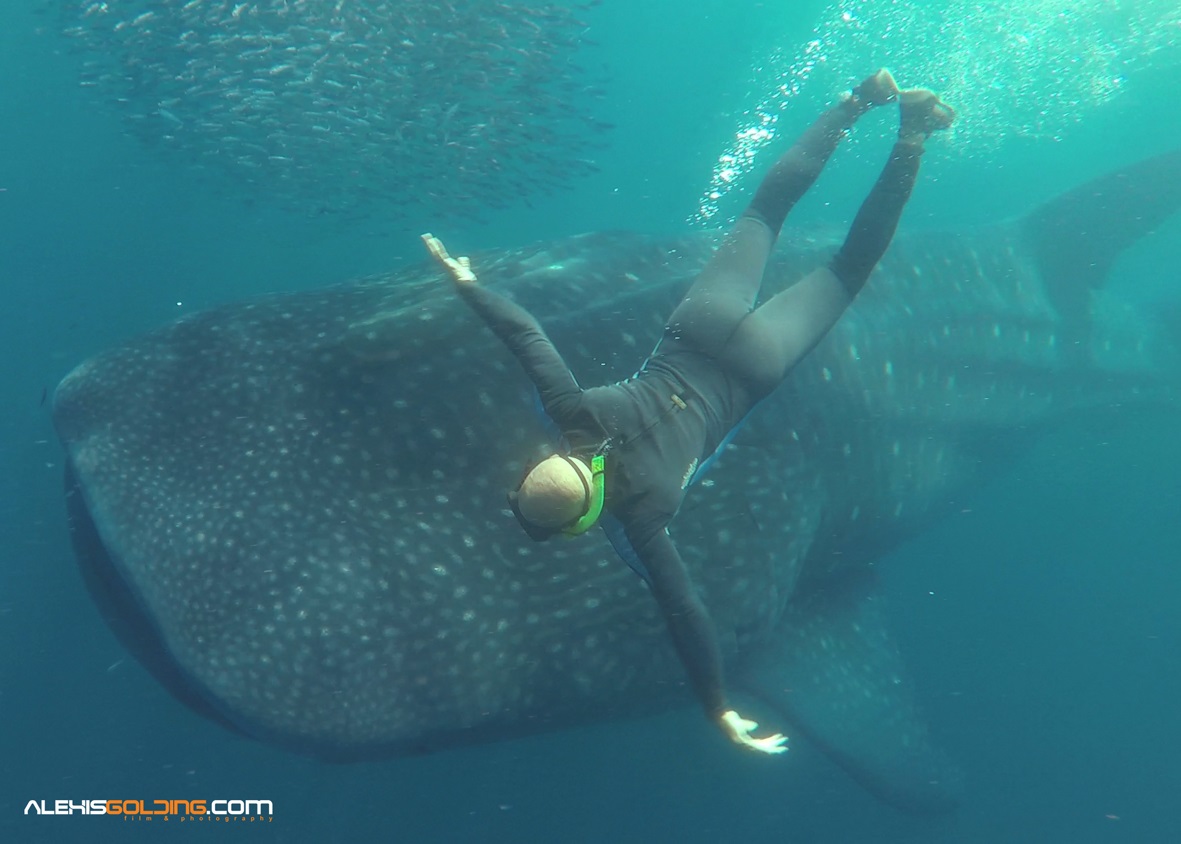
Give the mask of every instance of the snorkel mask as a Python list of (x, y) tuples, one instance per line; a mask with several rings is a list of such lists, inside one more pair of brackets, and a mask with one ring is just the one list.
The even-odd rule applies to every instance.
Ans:
[[(562, 525), (552, 528), (540, 527), (530, 522), (521, 514), (518, 504), (518, 488), (507, 493), (509, 505), (518, 522), (529, 537), (535, 541), (544, 541), (560, 534), (569, 537), (573, 537), (583, 534), (596, 524), (601, 515), (604, 504), (605, 490), (605, 456), (597, 453), (590, 461), (591, 479), (589, 485), (583, 474), (569, 456), (559, 455), (570, 464), (583, 485), (585, 502), (582, 514)], [(532, 467), (525, 474), (526, 478)]]

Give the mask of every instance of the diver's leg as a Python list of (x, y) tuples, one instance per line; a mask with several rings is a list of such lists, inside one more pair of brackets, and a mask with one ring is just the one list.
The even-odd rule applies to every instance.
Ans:
[(770, 390), (828, 332), (863, 286), (888, 246), (916, 180), (926, 138), (934, 131), (949, 126), (955, 114), (930, 91), (918, 90), (901, 93), (901, 123), (898, 139), (879, 178), (859, 210), (845, 242), (830, 262), (763, 304), (743, 321), (723, 355), (725, 364), (744, 377)]
[(787, 214), (815, 181), (846, 131), (870, 108), (893, 100), (899, 93), (892, 77), (887, 70), (879, 70), (822, 115), (775, 164), (763, 180), (750, 204), (670, 317), (666, 329), (666, 339), (682, 341), (699, 351), (717, 354), (752, 307), (759, 291), (766, 262)]
[(788, 213), (814, 183), (841, 139), (861, 115), (874, 107), (894, 101), (900, 92), (889, 70), (881, 69), (866, 79), (808, 128), (792, 147), (781, 156), (764, 179), (743, 216), (760, 220), (777, 236)]

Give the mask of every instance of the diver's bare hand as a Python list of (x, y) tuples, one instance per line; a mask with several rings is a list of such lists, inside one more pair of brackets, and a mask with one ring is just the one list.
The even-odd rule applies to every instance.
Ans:
[(445, 269), (449, 272), (457, 283), (474, 283), (478, 280), (470, 267), (470, 260), (466, 257), (452, 258), (441, 241), (431, 233), (425, 233), (420, 236), (431, 255), (443, 265)]
[(768, 754), (780, 754), (787, 751), (787, 737), (778, 733), (762, 738), (756, 738), (751, 735), (752, 731), (757, 728), (758, 723), (742, 718), (735, 710), (728, 710), (719, 717), (718, 724), (733, 742), (749, 749)]

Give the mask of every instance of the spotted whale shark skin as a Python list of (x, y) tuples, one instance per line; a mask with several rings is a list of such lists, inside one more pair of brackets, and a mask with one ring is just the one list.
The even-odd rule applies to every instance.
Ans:
[[(83, 572), (117, 634), (180, 698), (239, 731), (295, 750), (348, 759), (468, 744), (692, 705), (682, 671), (647, 589), (596, 531), (577, 540), (532, 544), (515, 523), (503, 498), (528, 462), (549, 448), (525, 378), (511, 357), (465, 308), (435, 266), (422, 265), (328, 289), (271, 296), (186, 317), (79, 365), (55, 391), (54, 420), (68, 455), (72, 524)], [(1132, 182), (1153, 210), (1122, 236), (1111, 232), (1088, 277), (1062, 269), (1075, 257), (1050, 242), (1097, 224), (1065, 198), (1019, 221), (969, 231), (901, 234), (846, 317), (755, 414), (703, 481), (691, 489), (672, 531), (715, 622), (735, 695), (758, 696), (787, 727), (811, 738), (872, 791), (907, 809), (949, 806), (955, 772), (931, 746), (867, 575), (876, 558), (925, 527), (980, 482), (981, 473), (1065, 415), (1117, 403), (1177, 402), (1177, 339), (1150, 319), (1101, 295), (1103, 263), (1178, 205), (1181, 156), (1173, 154), (1099, 180), (1117, 194)], [(473, 256), (480, 281), (512, 295), (537, 315), (586, 387), (631, 375), (659, 338), (664, 319), (718, 242), (712, 233), (672, 239), (609, 232)], [(801, 230), (784, 237), (767, 273), (764, 296), (790, 283), (832, 253), (834, 238)], [(1102, 208), (1089, 184), (1092, 218), (1109, 216), (1117, 195)]]

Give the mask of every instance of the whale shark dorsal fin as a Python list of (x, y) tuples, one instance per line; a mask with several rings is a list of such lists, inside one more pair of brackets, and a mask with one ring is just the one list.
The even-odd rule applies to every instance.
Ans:
[(1055, 305), (1065, 319), (1085, 319), (1089, 313), (1090, 291), (1102, 287), (1114, 261), (1121, 252), (1154, 229), (1181, 207), (1181, 148), (1106, 173), (1049, 201), (1026, 216), (1020, 223)]
[(923, 814), (937, 814), (955, 809), (961, 787), (961, 773), (932, 745), (924, 722), (918, 713), (900, 655), (884, 623), (881, 598), (873, 595), (871, 575), (838, 576), (812, 589), (801, 603), (790, 607), (778, 629), (778, 641), (748, 662), (738, 678), (742, 687), (768, 705), (789, 723), (789, 730), (808, 739), (867, 789), (901, 810)]

